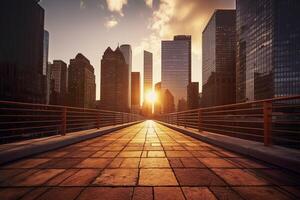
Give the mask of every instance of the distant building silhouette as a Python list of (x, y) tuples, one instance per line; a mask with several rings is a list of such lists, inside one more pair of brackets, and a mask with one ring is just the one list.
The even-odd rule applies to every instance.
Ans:
[(44, 87), (45, 103), (48, 104), (50, 103), (50, 70), (48, 65), (49, 47), (49, 32), (45, 30), (44, 29), (44, 33), (43, 50), (43, 71), (44, 83)]
[(86, 57), (79, 53), (75, 58), (70, 60), (70, 64), (68, 70), (68, 104), (71, 106), (76, 107), (93, 108), (95, 107), (96, 95), (96, 86), (95, 81), (94, 68), (90, 63), (90, 62)]
[(123, 44), (125, 45), (121, 45), (120, 48), (121, 52), (122, 52), (125, 59), (125, 61), (128, 66), (128, 83), (129, 81), (128, 85), (129, 89), (128, 87), (128, 105), (130, 110), (132, 104), (131, 103), (131, 91), (132, 93), (131, 84), (131, 80), (132, 64), (132, 50), (130, 45), (128, 44)]
[(236, 14), (236, 10), (216, 10), (204, 30), (202, 36), (202, 52), (203, 56), (202, 63), (202, 74), (203, 96), (202, 100), (203, 106), (214, 106), (235, 103), (235, 72), (236, 34), (235, 24)]
[(154, 105), (154, 114), (157, 115), (161, 114), (162, 112), (162, 97), (161, 82), (159, 82), (155, 84), (155, 85), (156, 101)]
[(145, 51), (144, 52), (144, 95), (143, 110), (143, 114), (146, 115), (151, 115), (152, 113), (152, 105), (148, 102), (146, 100), (146, 94), (153, 91), (153, 55), (151, 52)]
[(66, 105), (67, 95), (67, 85), (68, 73), (67, 64), (64, 62), (60, 60), (55, 60), (54, 59), (53, 64), (50, 65), (50, 79), (54, 81), (52, 81), (54, 85), (50, 95), (50, 104), (53, 105)]
[(177, 111), (179, 112), (187, 110), (187, 103), (186, 99), (182, 98), (178, 100)]
[(128, 66), (122, 53), (119, 47), (113, 52), (109, 46), (104, 53), (101, 62), (101, 108), (106, 110), (110, 110), (124, 112), (129, 112), (128, 100), (128, 96), (129, 92), (128, 93), (129, 86)]
[(141, 86), (140, 77), (140, 72), (131, 72), (131, 105), (131, 112), (134, 113), (140, 113), (140, 107), (141, 109), (140, 102), (140, 90), (141, 92), (140, 84)]
[[(174, 36), (174, 40), (162, 41), (161, 62), (161, 74), (162, 72), (161, 85), (162, 91), (165, 91), (167, 89), (174, 95), (175, 107), (178, 108), (178, 104), (179, 100), (183, 98), (183, 99), (187, 100), (187, 87), (191, 80), (191, 36), (187, 35), (177, 35), (179, 36)], [(163, 113), (165, 113), (165, 109), (163, 105)]]
[(166, 89), (163, 95), (163, 103), (164, 113), (170, 113), (175, 112), (175, 108), (174, 97), (171, 92), (167, 89)]
[(39, 5), (37, 0), (28, 0), (24, 1), (16, 0), (8, 0), (4, 1), (1, 1), (0, 24), (1, 29), (0, 34), (0, 100), (39, 103), (45, 103), (45, 98), (43, 72), (43, 49), (44, 27), (44, 9)]
[(187, 109), (190, 109), (188, 110), (199, 108), (199, 82), (193, 82), (189, 83), (189, 84), (187, 88)]
[(237, 82), (236, 86), (237, 94), (237, 101), (240, 102), (258, 100), (283, 96), (300, 95), (300, 16), (299, 10), (300, 6), (300, 0), (263, 0), (259, 1), (245, 0), (236, 0), (237, 18), (237, 71)]

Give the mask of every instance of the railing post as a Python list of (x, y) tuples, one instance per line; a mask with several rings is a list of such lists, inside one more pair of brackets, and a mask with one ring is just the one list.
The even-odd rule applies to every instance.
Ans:
[(184, 113), (184, 128), (188, 127), (187, 126), (187, 120), (186, 113)]
[(67, 113), (67, 109), (68, 108), (64, 107), (62, 109), (62, 113), (61, 128), (61, 134), (62, 136), (66, 135), (66, 123)]
[(269, 146), (272, 145), (272, 134), (271, 136), (272, 130), (272, 103), (270, 102), (265, 102), (263, 103), (263, 107), (264, 125), (264, 144), (265, 146)]
[(179, 126), (179, 122), (178, 113), (176, 113), (176, 120), (177, 126)]
[(201, 132), (202, 130), (202, 112), (200, 109), (198, 112), (198, 131)]

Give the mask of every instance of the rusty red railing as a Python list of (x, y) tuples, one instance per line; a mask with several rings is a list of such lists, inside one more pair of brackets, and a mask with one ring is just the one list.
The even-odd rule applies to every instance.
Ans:
[(172, 124), (189, 128), (198, 129), (198, 131), (205, 131), (232, 136), (244, 139), (263, 142), (267, 146), (274, 144), (295, 148), (300, 148), (300, 96), (293, 96), (291, 97), (280, 97), (276, 98), (250, 102), (227, 105), (197, 109), (174, 113), (164, 114), (157, 117), (157, 120)]
[(102, 110), (81, 108), (38, 104), (12, 102), (4, 101), (0, 101), (0, 143), (5, 143), (22, 140), (54, 135), (64, 135), (67, 133), (77, 131), (103, 127), (122, 124), (137, 121), (143, 120), (142, 116), (135, 114)]

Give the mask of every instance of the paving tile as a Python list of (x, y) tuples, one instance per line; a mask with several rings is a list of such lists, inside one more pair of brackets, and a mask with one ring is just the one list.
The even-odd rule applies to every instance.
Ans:
[(154, 187), (154, 199), (157, 200), (185, 200), (184, 195), (183, 195), (181, 190), (180, 187)]
[(209, 170), (208, 169), (190, 168), (175, 168), (174, 171), (176, 176), (178, 180), (180, 185), (183, 186), (222, 186), (226, 184), (217, 176)]
[(105, 168), (111, 161), (111, 159), (99, 158), (88, 158), (84, 160), (80, 163), (76, 165), (76, 168)]
[(179, 158), (184, 157), (193, 157), (193, 155), (187, 151), (166, 151), (166, 154), (168, 158), (177, 157), (181, 157)]
[(148, 157), (165, 157), (165, 155), (164, 151), (148, 151)]
[(182, 163), (180, 158), (168, 158), (170, 164), (172, 168), (183, 168), (184, 167), (183, 163)]
[(210, 151), (190, 151), (190, 153), (194, 156), (198, 158), (215, 158), (220, 157), (214, 153)]
[(233, 189), (237, 191), (242, 197), (248, 200), (260, 200), (264, 199), (281, 200), (286, 200), (290, 199), (290, 198), (273, 187), (234, 187)]
[(73, 175), (79, 171), (79, 169), (68, 169), (66, 170), (55, 177), (51, 179), (43, 185), (50, 186), (56, 186), (60, 184), (62, 182), (69, 177)]
[(47, 162), (51, 159), (41, 158), (37, 158), (35, 159), (28, 159), (16, 162), (6, 166), (3, 167), (6, 168), (22, 168), (24, 169), (37, 167), (37, 166)]
[(32, 189), (30, 188), (0, 188), (0, 194), (1, 200), (14, 200), (18, 199), (24, 195), (26, 193)]
[(139, 182), (138, 184), (142, 186), (174, 186), (178, 185), (177, 181), (172, 170), (170, 169), (140, 169)]
[(121, 162), (120, 168), (137, 168), (139, 167), (140, 159), (141, 158), (124, 158), (122, 164)]
[(270, 166), (265, 164), (263, 164), (257, 161), (252, 160), (245, 158), (228, 158), (235, 163), (240, 165), (241, 166), (245, 168), (255, 168), (259, 169), (270, 168)]
[(235, 186), (239, 186), (243, 185), (245, 186), (249, 185), (254, 186), (268, 185), (269, 183), (266, 181), (253, 175), (246, 171), (241, 169), (213, 169), (213, 171), (221, 177), (230, 185)]
[(208, 167), (211, 168), (236, 168), (239, 167), (235, 165), (229, 161), (226, 160), (221, 158), (198, 158), (200, 161)]
[(103, 150), (99, 151), (98, 151), (92, 155), (90, 156), (93, 157), (100, 157), (105, 153), (107, 152), (105, 151), (101, 151)]
[(219, 200), (242, 200), (242, 199), (239, 194), (234, 191), (229, 187), (217, 187), (213, 186), (215, 187), (210, 187), (210, 189)]
[(106, 169), (102, 172), (101, 172), (100, 176), (96, 178), (96, 179), (93, 183), (93, 185), (108, 186), (132, 186), (136, 185), (138, 177), (138, 170), (136, 169)]
[(198, 159), (194, 158), (182, 158), (180, 159), (182, 163), (185, 168), (205, 168), (205, 164), (204, 166)]
[(81, 169), (76, 173), (63, 181), (60, 185), (61, 186), (86, 186), (88, 185), (99, 175), (100, 171), (99, 169)]
[(118, 157), (141, 157), (142, 151), (123, 151), (119, 153)]
[(206, 187), (183, 187), (182, 189), (187, 200), (217, 200), (213, 193)]
[(141, 168), (170, 168), (170, 166), (167, 158), (141, 158), (140, 167)]
[(55, 162), (51, 162), (51, 165), (49, 162), (48, 164), (46, 163), (48, 168), (57, 168), (66, 169), (71, 168), (75, 166), (83, 160), (83, 158), (65, 158), (60, 160), (59, 160)]
[(131, 200), (133, 189), (132, 187), (116, 187), (112, 188), (108, 187), (89, 187), (84, 190), (77, 199), (78, 200)]
[(153, 191), (152, 187), (135, 187), (134, 190), (133, 196), (132, 200), (153, 200)]
[(104, 153), (101, 157), (106, 158), (112, 158), (116, 157), (119, 153), (119, 151), (108, 151)]
[(42, 169), (30, 175), (20, 179), (14, 182), (14, 185), (17, 186), (38, 186), (42, 185), (52, 178), (61, 173), (65, 170), (62, 169)]
[(17, 175), (26, 171), (25, 169), (0, 169), (0, 182), (1, 182)]
[(51, 188), (46, 192), (38, 198), (36, 199), (39, 200), (74, 200), (79, 194), (83, 188), (77, 187), (57, 187), (55, 188)]
[(26, 193), (20, 200), (35, 200), (44, 193), (48, 190), (48, 187), (40, 187), (36, 188), (32, 190), (31, 191)]
[(45, 153), (35, 156), (37, 157), (40, 158), (60, 158), (70, 153), (69, 151), (53, 151)]
[(124, 160), (126, 158), (114, 158), (112, 162), (108, 164), (110, 165), (107, 166), (107, 168), (119, 168)]
[(297, 174), (290, 172), (284, 172), (283, 170), (275, 169), (256, 169), (250, 171), (264, 178), (270, 182), (274, 184), (280, 185), (291, 186), (300, 186), (300, 178), (299, 174)]
[(65, 157), (72, 158), (85, 158), (90, 157), (93, 153), (94, 155), (94, 152), (84, 151), (76, 151), (72, 153), (66, 155)]
[(291, 186), (284, 186), (280, 187), (282, 188), (287, 191), (287, 192), (291, 194), (295, 197), (299, 199), (300, 199), (300, 188), (299, 186), (295, 187)]

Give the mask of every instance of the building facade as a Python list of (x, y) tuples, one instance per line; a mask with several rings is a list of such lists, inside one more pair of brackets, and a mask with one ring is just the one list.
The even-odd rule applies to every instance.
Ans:
[(1, 2), (0, 15), (0, 26), (2, 31), (0, 31), (0, 100), (37, 103), (45, 103), (44, 83), (43, 74), (43, 49), (44, 27), (44, 9), (39, 5), (37, 0), (28, 0), (26, 1), (12, 0)]
[(128, 99), (129, 80), (128, 71), (128, 66), (122, 53), (119, 46), (114, 52), (109, 46), (104, 53), (102, 57), (101, 64), (101, 108), (106, 110), (110, 110), (124, 112), (129, 112)]
[(60, 60), (55, 60), (54, 59), (53, 64), (50, 65), (50, 78), (52, 85), (50, 99), (50, 104), (53, 105), (66, 105), (67, 98), (67, 94), (68, 88), (67, 90), (68, 73), (67, 64), (64, 62)]
[(90, 63), (90, 62), (86, 57), (79, 53), (75, 58), (70, 60), (70, 62), (68, 70), (68, 102), (69, 106), (87, 108), (93, 108), (95, 107), (96, 95), (96, 86), (95, 81), (94, 68)]
[(214, 106), (235, 103), (235, 74), (236, 66), (235, 68), (236, 46), (236, 27), (235, 23), (236, 15), (236, 10), (216, 10), (212, 16), (202, 34), (202, 63), (202, 74), (203, 96), (202, 100), (203, 106)]
[(164, 111), (162, 112), (167, 113), (171, 113), (175, 112), (175, 108), (174, 97), (171, 92), (167, 89), (164, 92), (164, 93), (163, 97), (164, 96), (163, 105)]
[(300, 93), (300, 16), (300, 1), (296, 0), (287, 0), (283, 1), (273, 0), (263, 0), (259, 1), (243, 0), (237, 0), (237, 55), (236, 57), (237, 61), (236, 80), (237, 102), (243, 102), (284, 96), (299, 95)]
[(155, 88), (156, 100), (154, 104), (154, 114), (157, 115), (162, 114), (162, 95), (161, 86), (161, 82), (159, 82), (155, 84)]
[(131, 103), (131, 91), (132, 93), (131, 84), (131, 80), (132, 76), (131, 78), (132, 66), (132, 50), (130, 45), (128, 44), (123, 44), (125, 45), (121, 45), (120, 48), (121, 52), (122, 52), (125, 59), (125, 61), (128, 66), (128, 80), (129, 82), (128, 87), (129, 85), (128, 92), (128, 104), (130, 110), (132, 104)]
[(48, 64), (49, 50), (49, 32), (45, 30), (44, 29), (44, 33), (43, 50), (43, 69), (44, 85), (45, 83), (44, 87), (45, 99), (45, 103), (48, 104), (50, 103), (50, 72)]
[(145, 115), (151, 115), (152, 113), (152, 107), (153, 105), (149, 102), (146, 101), (147, 93), (152, 92), (153, 90), (153, 54), (147, 51), (144, 51), (144, 96), (143, 100), (144, 99), (142, 108), (144, 116)]
[[(178, 110), (178, 104), (179, 100), (183, 103), (182, 98), (186, 103), (187, 97), (187, 87), (191, 80), (191, 36), (179, 35), (174, 37), (174, 40), (166, 41), (162, 41), (161, 64), (161, 76), (162, 74), (161, 82), (161, 86), (163, 93), (168, 89), (170, 93), (174, 96), (174, 100), (176, 109)], [(163, 105), (163, 113), (165, 113), (165, 109)], [(164, 101), (165, 97), (162, 97), (163, 101)]]
[(134, 113), (140, 113), (140, 99), (141, 95), (140, 94), (141, 89), (140, 86), (140, 72), (131, 72), (131, 112)]
[(188, 85), (187, 90), (187, 108), (188, 110), (195, 109), (199, 108), (199, 82), (192, 82)]

